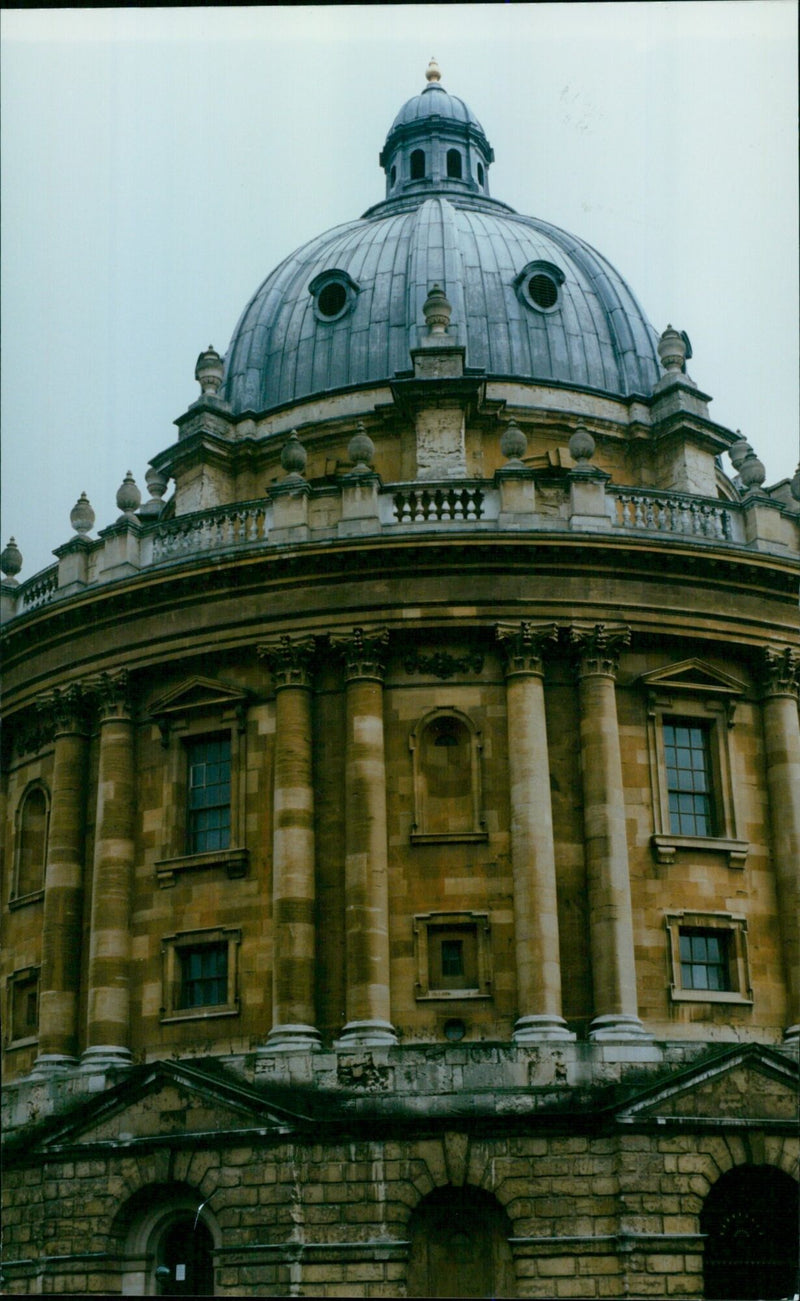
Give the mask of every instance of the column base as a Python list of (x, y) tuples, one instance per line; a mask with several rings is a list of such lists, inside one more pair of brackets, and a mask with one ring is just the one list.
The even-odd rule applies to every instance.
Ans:
[(287, 1052), (294, 1051), (298, 1052), (321, 1051), (322, 1045), (320, 1033), (311, 1025), (299, 1024), (280, 1024), (272, 1027), (269, 1031), (265, 1045), (257, 1050), (257, 1054), (269, 1054), (277, 1052)]
[(645, 1042), (651, 1042), (654, 1038), (644, 1027), (640, 1019), (636, 1016), (621, 1014), (608, 1014), (594, 1018), (590, 1026), (589, 1035), (590, 1041), (604, 1043)]
[(37, 1057), (29, 1075), (37, 1077), (45, 1077), (75, 1069), (78, 1065), (78, 1058), (70, 1055), (52, 1053), (54, 1054), (43, 1054)]
[(513, 1042), (522, 1045), (536, 1043), (558, 1041), (562, 1042), (575, 1041), (576, 1035), (569, 1030), (564, 1019), (556, 1015), (536, 1014), (523, 1016), (516, 1021), (512, 1037)]
[(101, 1070), (125, 1068), (130, 1068), (133, 1064), (133, 1055), (127, 1048), (113, 1045), (98, 1045), (87, 1048), (83, 1053), (80, 1060), (80, 1069), (85, 1070)]
[(398, 1043), (397, 1036), (393, 1026), (387, 1021), (376, 1019), (375, 1020), (351, 1021), (343, 1029), (340, 1037), (334, 1044), (334, 1048), (346, 1050), (368, 1047), (383, 1047), (392, 1046)]

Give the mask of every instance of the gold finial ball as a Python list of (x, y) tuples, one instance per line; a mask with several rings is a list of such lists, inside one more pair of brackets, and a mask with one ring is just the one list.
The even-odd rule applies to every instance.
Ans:
[(429, 82), (441, 82), (441, 73), (436, 59), (432, 57), (426, 70), (426, 80)]

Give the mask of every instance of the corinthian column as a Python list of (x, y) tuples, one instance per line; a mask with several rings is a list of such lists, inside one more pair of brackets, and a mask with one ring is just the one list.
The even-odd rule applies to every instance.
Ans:
[(130, 905), (134, 851), (135, 801), (134, 732), (126, 671), (113, 676), (105, 675), (95, 684), (100, 724), (100, 741), (90, 941), (87, 1046), (82, 1058), (85, 1064), (122, 1065), (130, 1064)]
[(388, 863), (386, 809), (386, 782), (383, 721), (383, 682), (388, 634), (384, 629), (370, 635), (357, 628), (350, 637), (333, 641), (344, 652), (346, 691), (345, 797), (346, 803), (345, 912), (346, 950), (346, 1023), (338, 1043), (342, 1047), (395, 1044), (397, 1039), (390, 1018), (389, 940), (388, 925)]
[(584, 815), (585, 854), (587, 870), (590, 928), (590, 942), (595, 1008), (595, 1015), (590, 1028), (590, 1039), (617, 1040), (648, 1038), (638, 1016), (632, 914), (621, 759), (615, 693), (615, 678), (620, 651), (630, 643), (629, 630), (608, 632), (599, 624), (589, 631), (572, 630), (571, 639), (579, 654), (580, 736)]
[(78, 1045), (78, 1005), (80, 984), (85, 826), (85, 792), (88, 745), (84, 694), (77, 685), (48, 695), (39, 702), (40, 711), (47, 714), (54, 729), (54, 754), (51, 807), (46, 863), (39, 1007), (39, 1047), (34, 1072), (43, 1074), (75, 1064)]
[(273, 1015), (266, 1050), (279, 1051), (319, 1049), (322, 1040), (315, 1026), (315, 853), (312, 763), (311, 666), (316, 647), (313, 636), (293, 641), (286, 635), (275, 642), (258, 648), (260, 654), (269, 664), (276, 693), (276, 725), (273, 810)]
[(782, 652), (767, 648), (763, 653), (763, 719), (766, 760), (766, 774), (771, 816), (772, 849), (778, 897), (778, 907), (787, 984), (788, 1024), (786, 1039), (796, 1043), (800, 1038), (800, 723), (798, 719), (798, 692), (800, 684), (800, 654), (786, 647)]
[(517, 1043), (572, 1039), (562, 1015), (556, 877), (543, 680), (544, 672), (542, 656), (545, 645), (556, 641), (556, 626), (536, 629), (524, 622), (517, 626), (496, 628), (505, 658), (511, 818), (511, 852), (514, 887), (514, 912), (519, 1016), (512, 1036)]

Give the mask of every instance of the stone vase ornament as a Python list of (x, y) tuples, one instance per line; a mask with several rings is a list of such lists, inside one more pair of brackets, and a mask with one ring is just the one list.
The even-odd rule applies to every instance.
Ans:
[(10, 537), (8, 544), (0, 554), (0, 570), (3, 574), (6, 582), (17, 584), (16, 576), (22, 568), (23, 558), (14, 537)]
[(367, 433), (363, 421), (358, 421), (357, 430), (348, 443), (348, 455), (353, 467), (351, 474), (363, 474), (371, 472), (375, 449), (373, 441)]
[(589, 462), (594, 454), (596, 444), (594, 438), (585, 427), (579, 425), (570, 437), (568, 445), (569, 452), (575, 463), (573, 473), (592, 473), (594, 469)]
[(116, 505), (123, 512), (118, 521), (135, 520), (135, 513), (141, 503), (141, 493), (129, 469), (116, 495)]
[(282, 467), (286, 473), (286, 480), (302, 480), (307, 464), (307, 452), (299, 440), (297, 430), (292, 430), (287, 441), (282, 448), (280, 458)]
[(523, 464), (522, 459), (527, 448), (527, 436), (512, 419), (506, 427), (500, 441), (500, 449), (502, 454), (506, 459), (508, 466), (520, 468)]
[(78, 500), (70, 513), (70, 523), (76, 534), (80, 536), (84, 536), (89, 533), (94, 525), (96, 516), (94, 511), (85, 492), (82, 492)]

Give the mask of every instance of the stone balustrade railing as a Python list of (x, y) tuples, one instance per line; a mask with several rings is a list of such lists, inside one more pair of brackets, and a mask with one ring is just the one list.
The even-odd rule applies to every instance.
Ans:
[[(565, 484), (563, 493), (549, 486), (539, 491), (529, 476), (514, 480), (526, 490), (515, 496), (504, 480), (416, 481), (359, 489), (352, 479), (334, 487), (311, 487), (297, 499), (304, 503), (288, 530), (280, 496), (220, 506), (166, 520), (122, 522), (103, 531), (98, 540), (87, 543), (82, 573), (76, 572), (76, 559), (51, 566), (22, 583), (3, 582), (3, 612), (5, 619), (30, 612), (57, 599), (158, 566), (167, 566), (208, 554), (352, 537), (352, 520), (357, 519), (358, 536), (438, 530), (536, 529), (537, 533), (579, 530), (611, 536), (647, 534), (704, 545), (723, 544), (786, 555), (798, 551), (800, 522), (762, 496), (732, 502), (656, 490), (597, 484), (589, 516), (585, 494), (579, 507)], [(358, 510), (347, 515), (346, 496), (360, 493)]]

